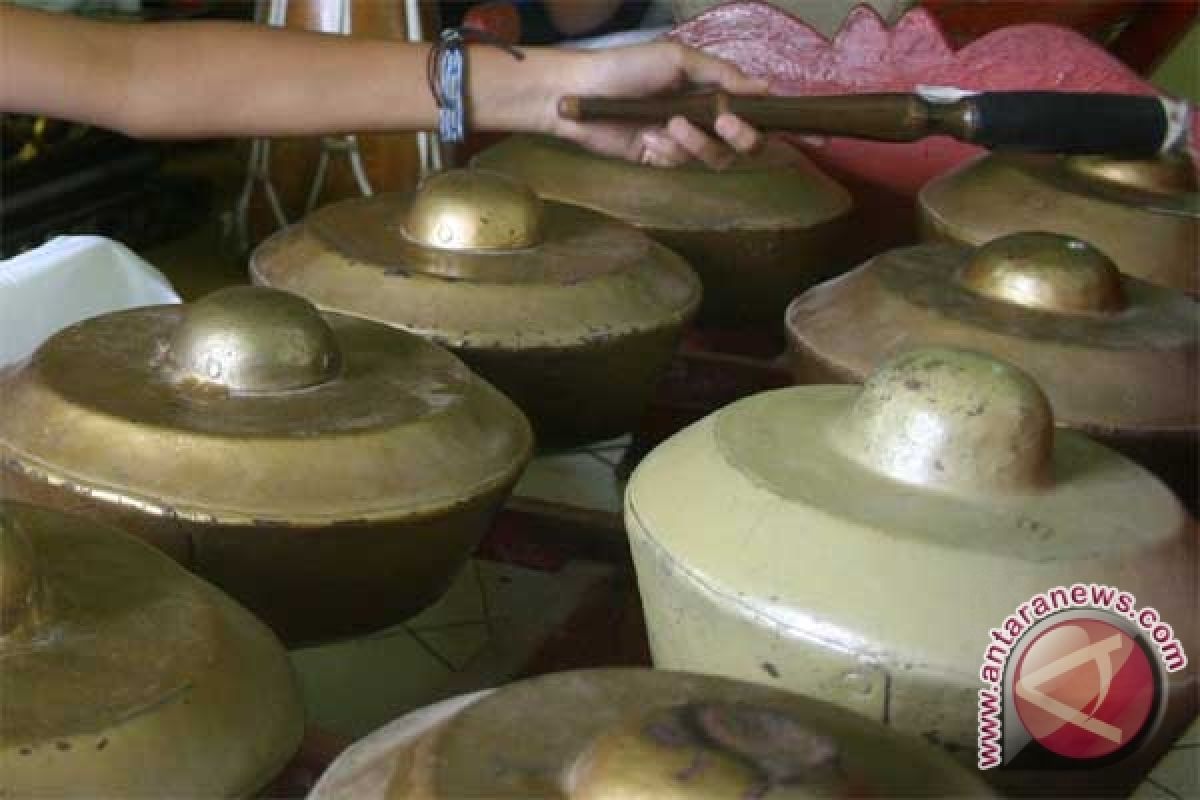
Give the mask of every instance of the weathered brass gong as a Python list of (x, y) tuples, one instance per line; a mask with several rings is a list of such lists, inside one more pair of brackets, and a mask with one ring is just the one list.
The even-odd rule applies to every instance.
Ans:
[(408, 798), (571, 798), (575, 800), (670, 800), (687, 798), (789, 800), (822, 797), (990, 796), (981, 783), (930, 747), (828, 704), (769, 688), (716, 677), (637, 669), (610, 669), (560, 673), (510, 685), (486, 696), (434, 707), (394, 722), (351, 748), (332, 766), (310, 796), (310, 800)]
[(300, 297), (264, 288), (240, 287), (215, 292), (194, 305), (152, 307), (102, 316), (70, 327), (45, 343), (23, 367), (0, 379), (6, 412), (0, 416), (0, 448), (8, 491), (22, 497), (107, 518), (158, 546), (262, 616), (288, 642), (302, 642), (352, 635), (395, 624), (435, 600), (467, 558), (532, 453), (532, 436), (527, 421), (510, 402), (440, 347), (386, 326), (337, 314), (322, 315)]
[(701, 277), (705, 292), (701, 321), (729, 325), (777, 325), (788, 298), (850, 266), (846, 239), (852, 200), (845, 190), (807, 163), (783, 165), (742, 163), (720, 173), (701, 166), (664, 169), (600, 157), (557, 139), (514, 135), (475, 157), (473, 164), (515, 176), (545, 198), (586, 207), (635, 225), (685, 258)]
[[(626, 490), (625, 513), (656, 665), (759, 681), (834, 702), (943, 744), (973, 761), (980, 672), (990, 631), (1040, 591), (1079, 583), (1121, 587), (1168, 620), (1188, 653), (1198, 647), (1195, 525), (1169, 490), (1142, 468), (1079, 433), (1055, 430), (1048, 400), (1027, 374), (993, 358), (961, 349), (928, 348), (904, 352), (881, 366), (863, 387), (807, 386), (762, 393), (728, 406), (662, 444), (639, 465)], [(1195, 665), (1170, 677), (1168, 712), (1189, 718), (1196, 697)], [(1165, 746), (1171, 732), (1165, 724), (1145, 748)]]
[(1200, 295), (1200, 196), (1195, 165), (1183, 154), (1142, 161), (1092, 156), (1043, 156), (992, 153), (930, 182), (921, 192), (918, 200), (922, 226), (928, 238), (978, 246), (1002, 235), (1032, 230), (1060, 233), (1087, 241), (1105, 253), (1127, 274), (1195, 296)]
[(997, 239), (979, 248), (937, 243), (896, 250), (876, 257), (853, 272), (804, 293), (790, 305), (786, 319), (792, 370), (800, 383), (860, 383), (890, 355), (916, 345), (941, 344), (966, 347), (995, 355), (1027, 371), (1050, 398), (1057, 424), (1082, 431), (1119, 449), (1156, 473), (1191, 503), (1197, 491), (1197, 453), (1200, 448), (1200, 305), (1184, 294), (1121, 275), (1105, 254), (1077, 239), (1048, 233), (1018, 233)]
[(255, 282), (297, 292), (324, 308), (376, 320), (426, 337), (453, 350), (529, 415), (539, 438), (590, 441), (630, 431), (673, 352), (683, 327), (699, 305), (701, 288), (694, 274), (680, 258), (626, 225), (587, 210), (541, 200), (527, 188), (500, 174), (461, 169), (426, 178), (414, 194), (378, 196), (331, 205), (268, 240), (254, 253), (249, 267)]
[(125, 534), (76, 517), (19, 504), (0, 505), (0, 797), (247, 797), (270, 781), (297, 748), (303, 731), (303, 717), (294, 677), (282, 646), (261, 623), (211, 586), (184, 571), (160, 553)]

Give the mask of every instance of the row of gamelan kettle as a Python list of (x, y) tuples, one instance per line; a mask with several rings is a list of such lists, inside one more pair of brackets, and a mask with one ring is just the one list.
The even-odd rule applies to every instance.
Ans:
[[(353, 748), (316, 787), (316, 797), (756, 797), (978, 795), (991, 791), (950, 757), (974, 763), (977, 677), (989, 630), (1039, 590), (1082, 581), (1122, 587), (1170, 621), (1186, 649), (1198, 653), (1195, 523), (1169, 484), (1194, 502), (1197, 423), (1197, 191), (1190, 162), (991, 155), (934, 182), (919, 197), (928, 243), (883, 253), (854, 268), (845, 254), (857, 233), (849, 194), (810, 167), (745, 162), (724, 173), (613, 163), (549, 140), (514, 137), (479, 155), (474, 168), (429, 177), (413, 194), (373, 196), (328, 207), (263, 243), (250, 260), (254, 286), (223, 290), (192, 304), (137, 309), (86, 320), (53, 336), (27, 361), (0, 374), (0, 455), (6, 501), (0, 519), (0, 796), (252, 796), (295, 751), (304, 723), (283, 647), (355, 636), (401, 622), (436, 599), (470, 555), (532, 455), (535, 442), (590, 441), (632, 429), (689, 322), (785, 326), (796, 386), (746, 398), (682, 431), (649, 454), (627, 484), (625, 514), (656, 665), (669, 671), (595, 671), (552, 676), (444, 703), (391, 725)], [(1187, 669), (1168, 678), (1165, 723), (1104, 785), (1132, 781), (1195, 712), (1196, 673)]]

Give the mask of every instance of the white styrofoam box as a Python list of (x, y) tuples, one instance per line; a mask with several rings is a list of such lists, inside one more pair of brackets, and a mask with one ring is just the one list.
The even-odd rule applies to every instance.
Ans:
[(137, 307), (182, 302), (164, 275), (119, 242), (97, 236), (60, 236), (39, 247), (0, 262), (0, 367), (26, 358), (44, 341), (58, 331), (79, 321), (105, 313)]

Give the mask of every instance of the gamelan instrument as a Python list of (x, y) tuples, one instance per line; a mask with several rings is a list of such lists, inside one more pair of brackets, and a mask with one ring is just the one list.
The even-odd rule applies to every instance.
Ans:
[(919, 87), (915, 93), (894, 93), (811, 96), (740, 96), (717, 90), (645, 98), (561, 97), (558, 108), (561, 117), (579, 121), (609, 120), (661, 125), (678, 116), (711, 131), (721, 113), (733, 113), (760, 130), (905, 142), (941, 135), (989, 148), (1056, 153), (1113, 154), (1148, 156), (1174, 151), (1188, 140), (1188, 103), (1157, 96), (1043, 91), (996, 91), (972, 92), (950, 87)]
[(594, 440), (620, 435), (633, 427), (701, 299), (701, 284), (682, 259), (631, 227), (589, 210), (541, 199), (521, 183), (485, 169), (442, 172), (423, 181), (416, 192), (346, 201), (323, 209), (265, 242), (252, 256), (249, 270), (256, 283), (294, 291), (326, 309), (371, 319), (420, 335), (451, 349), (527, 413), (540, 440), (557, 442)]
[(786, 318), (791, 369), (798, 383), (862, 383), (885, 359), (909, 347), (925, 344), (960, 346), (991, 354), (1027, 371), (1048, 396), (1058, 425), (1079, 430), (1119, 450), (1152, 470), (1194, 507), (1198, 484), (1197, 461), (1200, 443), (1200, 305), (1186, 295), (1121, 274), (1111, 259), (1085, 242), (1058, 234), (1025, 232), (1003, 236), (979, 247), (939, 243), (904, 248), (881, 254), (850, 273), (806, 292), (791, 303)]
[(210, 585), (188, 573), (159, 552), (124, 533), (78, 517), (16, 503), (0, 505), (0, 741), (0, 793), (12, 798), (247, 797), (267, 785), (297, 749), (304, 729), (299, 693), (286, 653), (265, 626)]
[(1186, 155), (1172, 154), (1153, 159), (1126, 159), (1109, 156), (1062, 156), (994, 154), (973, 161), (928, 183), (918, 196), (921, 225), (926, 238), (977, 246), (1005, 234), (1028, 230), (1049, 231), (1077, 237), (1102, 250), (1124, 273), (1200, 297), (1200, 194), (1195, 163)]
[(826, 703), (774, 689), (717, 677), (639, 669), (608, 669), (558, 673), (513, 684), (491, 693), (455, 698), (403, 717), (367, 737), (340, 756), (310, 794), (310, 800), (406, 798), (533, 798), (683, 800), (746, 798), (794, 800), (822, 797), (991, 797), (981, 782), (928, 745)]
[(246, 604), (291, 644), (362, 634), (400, 622), (437, 598), (472, 552), (532, 453), (532, 435), (526, 419), (508, 400), (438, 346), (386, 326), (338, 314), (320, 314), (309, 302), (288, 293), (248, 286), (220, 290), (194, 304), (151, 307), (110, 314), (81, 322), (52, 337), (22, 366), (0, 377), (6, 412), (0, 418), (0, 446), (6, 490), (39, 503), (80, 511), (138, 534)]
[[(805, 386), (766, 392), (735, 402), (663, 443), (638, 466), (626, 489), (625, 514), (656, 666), (758, 681), (833, 702), (941, 744), (974, 764), (979, 682), (989, 632), (1035, 595), (1051, 587), (1095, 583), (1128, 591), (1171, 623), (1186, 653), (1197, 646), (1195, 525), (1167, 487), (1133, 462), (1078, 433), (1056, 429), (1048, 400), (1028, 374), (989, 356), (961, 349), (931, 347), (903, 352), (879, 367), (863, 387)], [(1195, 709), (1195, 665), (1167, 677), (1165, 721), (1139, 753), (1152, 760)], [(1131, 778), (1120, 765), (1101, 777), (1113, 785)]]
[(850, 267), (856, 258), (846, 241), (853, 238), (850, 216), (853, 204), (847, 192), (800, 157), (792, 163), (777, 164), (765, 159), (743, 159), (721, 173), (698, 165), (666, 169), (597, 156), (569, 143), (546, 137), (512, 136), (475, 157), (473, 165), (514, 176), (545, 198), (592, 209), (635, 226), (686, 259), (699, 275), (705, 289), (700, 321), (725, 326), (777, 326), (786, 304), (785, 299)]

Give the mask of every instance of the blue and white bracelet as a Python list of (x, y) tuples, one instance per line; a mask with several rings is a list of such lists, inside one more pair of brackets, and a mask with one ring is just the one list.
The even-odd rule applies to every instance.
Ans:
[(520, 60), (524, 58), (524, 54), (489, 32), (472, 28), (464, 27), (445, 29), (430, 51), (427, 74), (431, 91), (439, 110), (439, 135), (442, 141), (449, 143), (461, 142), (465, 139), (467, 127), (465, 96), (467, 77), (466, 44), (476, 42), (499, 47)]

